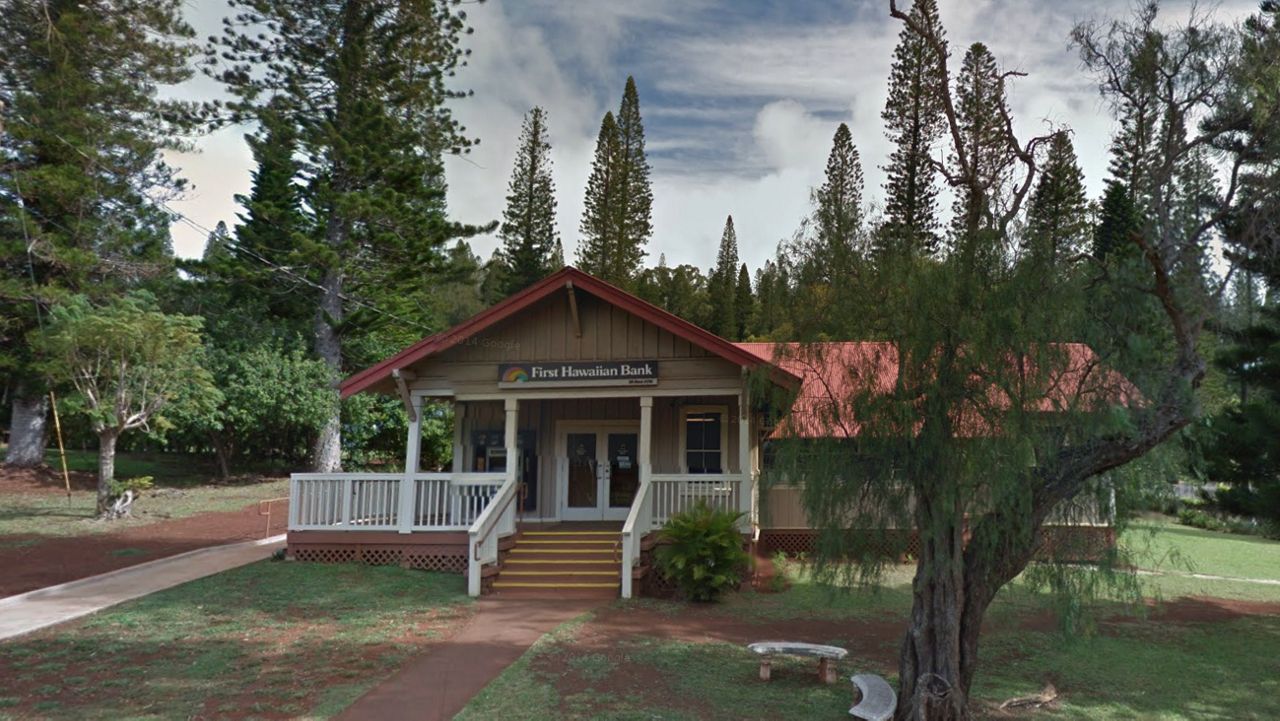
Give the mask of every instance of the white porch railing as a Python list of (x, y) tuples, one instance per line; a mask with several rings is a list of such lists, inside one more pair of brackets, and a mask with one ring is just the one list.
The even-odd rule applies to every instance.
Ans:
[(299, 473), (291, 475), (289, 530), (370, 531), (431, 531), (468, 530), (482, 514), (505, 480), (505, 473)]
[(646, 534), (661, 527), (674, 515), (694, 507), (701, 500), (715, 510), (738, 512), (743, 508), (741, 502), (744, 489), (744, 476), (739, 474), (653, 474), (638, 489), (621, 534), (622, 550), (621, 569), (623, 598), (633, 597), (632, 574), (641, 552), (641, 542)]
[(513, 477), (506, 480), (499, 488), (489, 504), (484, 509), (469, 528), (468, 559), (468, 594), (474, 597), (479, 596), (481, 591), (481, 578), (483, 566), (498, 561), (498, 542), (500, 538), (513, 534), (516, 530), (517, 493), (518, 481)]

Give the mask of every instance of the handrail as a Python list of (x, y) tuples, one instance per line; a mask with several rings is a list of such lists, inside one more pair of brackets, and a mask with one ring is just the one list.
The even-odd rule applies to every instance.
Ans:
[[(649, 492), (652, 485), (651, 477), (641, 482), (637, 490), (620, 536), (622, 556), (620, 560), (623, 597), (630, 598), (632, 594), (632, 565), (639, 556), (640, 539), (636, 537), (636, 529), (640, 522), (640, 516), (649, 511), (651, 525), (651, 514)], [(651, 529), (641, 529), (641, 535)]]
[[(488, 539), (490, 534), (497, 529), (498, 524), (494, 521), (473, 546), (473, 559), (478, 562), (482, 560), (478, 557), (478, 550)], [(494, 515), (499, 518), (519, 495), (513, 493), (508, 495), (507, 499), (503, 502), (503, 506)], [(495, 505), (491, 503), (486, 509), (486, 512)], [(499, 489), (497, 496), (502, 495), (503, 489)], [(477, 524), (482, 519), (477, 518)]]
[(504, 516), (511, 500), (516, 495), (515, 490), (519, 480), (513, 476), (506, 479), (484, 508), (468, 530), (469, 547), (468, 560), (468, 594), (474, 598), (481, 594), (481, 565), (486, 559), (479, 555), (481, 550), (488, 542), (491, 533)]

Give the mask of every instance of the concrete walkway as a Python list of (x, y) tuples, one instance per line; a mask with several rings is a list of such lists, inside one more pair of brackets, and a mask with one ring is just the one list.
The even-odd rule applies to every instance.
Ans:
[(446, 721), (459, 713), (469, 700), (526, 651), (536, 640), (560, 624), (607, 602), (602, 599), (541, 599), (485, 598), (478, 601), (477, 612), (464, 628), (439, 647), (426, 652), (364, 695), (337, 717), (336, 721)]
[(266, 539), (204, 548), (21, 594), (0, 599), (0, 641), (18, 636), (93, 613), (108, 607), (197, 579), (268, 558), (275, 550), (284, 546), (284, 534)]

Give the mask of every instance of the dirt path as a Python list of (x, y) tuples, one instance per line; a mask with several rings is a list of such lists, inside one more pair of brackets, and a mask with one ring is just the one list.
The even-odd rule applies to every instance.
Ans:
[(335, 721), (443, 721), (453, 718), (469, 700), (526, 651), (537, 640), (557, 626), (589, 610), (602, 601), (591, 599), (558, 600), (486, 598), (477, 603), (477, 611), (466, 627), (439, 647), (410, 662), (394, 675), (368, 692), (339, 715)]
[[(0, 544), (0, 598), (70, 581), (209, 546), (259, 539), (284, 532), (287, 525), (287, 502), (273, 505), (270, 530), (256, 503), (237, 511), (214, 512), (111, 531), (74, 536), (54, 537), (31, 534), (5, 535)], [(6, 469), (0, 476), (0, 503), (4, 492), (61, 494), (62, 477), (45, 469), (39, 472), (22, 472)], [(72, 489), (81, 490), (94, 487), (91, 474), (72, 473)]]

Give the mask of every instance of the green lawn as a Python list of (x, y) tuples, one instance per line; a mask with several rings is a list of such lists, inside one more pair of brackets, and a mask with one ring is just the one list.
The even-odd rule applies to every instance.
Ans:
[(473, 612), (461, 577), (387, 567), (261, 562), (164, 591), (35, 635), (0, 644), (0, 719), (89, 719), (280, 718), (325, 719), (339, 712), (366, 690), (464, 621)]
[[(543, 639), (471, 702), (459, 719), (467, 721), (495, 718), (528, 721), (559, 719), (845, 719), (853, 695), (847, 680), (829, 688), (815, 682), (810, 661), (776, 665), (774, 680), (763, 684), (756, 679), (757, 662), (740, 644), (719, 640), (701, 643), (632, 634), (601, 642), (618, 628), (614, 615), (638, 614), (635, 629), (696, 613), (713, 638), (747, 634), (755, 640), (773, 637), (778, 624), (797, 619), (814, 620), (819, 641), (843, 640), (852, 653), (839, 667), (843, 679), (856, 672), (874, 671), (896, 683), (896, 643), (906, 625), (912, 568), (891, 568), (878, 588), (835, 592), (810, 582), (802, 571), (789, 569), (793, 588), (780, 594), (737, 593), (718, 606), (691, 608), (683, 604), (649, 600), (622, 602), (602, 615), (578, 619)], [(1184, 597), (1208, 596), (1280, 603), (1280, 587), (1193, 579), (1174, 575), (1138, 576), (1145, 595), (1170, 602), (1152, 613), (1104, 598), (1094, 604), (1092, 634), (1069, 638), (1044, 621), (1053, 601), (1017, 582), (1004, 590), (990, 611), (973, 695), (977, 718), (1220, 720), (1280, 718), (1280, 615), (1245, 616), (1212, 601)], [(1161, 524), (1158, 535), (1136, 531), (1125, 543), (1143, 542), (1157, 553), (1182, 556), (1181, 567), (1218, 575), (1260, 577), (1280, 572), (1280, 543)], [(1002, 700), (1039, 693), (1049, 683), (1061, 694), (1055, 709), (1012, 714), (995, 710)]]
[(160, 487), (147, 492), (134, 503), (132, 518), (102, 523), (95, 519), (96, 495), (88, 491), (74, 491), (70, 499), (61, 494), (5, 494), (0, 509), (0, 537), (14, 535), (71, 536), (102, 532), (216, 511), (234, 511), (261, 500), (288, 496), (288, 479), (277, 479), (253, 484), (196, 486), (174, 489)]
[[(59, 492), (36, 492), (6, 493), (0, 506), (0, 537), (14, 535), (71, 536), (108, 531), (216, 511), (235, 511), (262, 500), (288, 496), (288, 480), (280, 478), (259, 482), (214, 483), (213, 469), (206, 458), (182, 454), (144, 454), (120, 453), (116, 461), (116, 477), (123, 479), (151, 475), (156, 486), (134, 503), (132, 518), (106, 523), (95, 520), (96, 495), (92, 490), (74, 489), (70, 498)], [(73, 472), (96, 473), (97, 463), (96, 451), (68, 451), (68, 467)], [(60, 462), (55, 449), (46, 456), (49, 467), (60, 470)], [(20, 541), (5, 541), (0, 538), (0, 544), (30, 543), (31, 538)]]
[(1165, 521), (1151, 521), (1136, 524), (1124, 536), (1123, 541), (1137, 552), (1140, 567), (1153, 570), (1184, 573), (1191, 572), (1237, 578), (1280, 580), (1280, 543), (1257, 536), (1230, 534), (1200, 529)]

